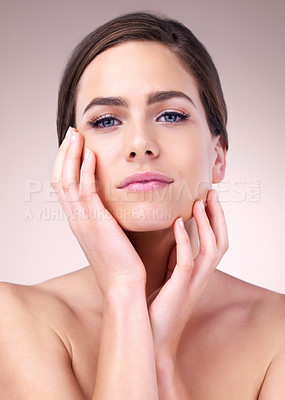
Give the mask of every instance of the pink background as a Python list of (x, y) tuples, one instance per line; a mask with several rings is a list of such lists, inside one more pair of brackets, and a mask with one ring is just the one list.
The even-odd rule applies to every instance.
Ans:
[(126, 12), (139, 11), (159, 11), (186, 24), (205, 45), (212, 56), (220, 75), (229, 113), (229, 122), (228, 126), (230, 147), (227, 158), (227, 170), (224, 182), (216, 186), (225, 212), (229, 232), (230, 248), (219, 265), (219, 269), (254, 284), (285, 293), (284, 236), (284, 174), (285, 168), (284, 101), (285, 85), (284, 81), (285, 61), (284, 49), (285, 35), (285, 3), (281, 0), (266, 1), (262, 0), (236, 1), (232, 0), (172, 1), (159, 0), (139, 1), (128, 0), (80, 1), (67, 0), (51, 3), (39, 0), (19, 1), (6, 2), (1, 8), (1, 121), (1, 254), (0, 280), (26, 284), (32, 284), (87, 266), (87, 261), (69, 227), (60, 205), (49, 186), (53, 164), (57, 150), (55, 120), (58, 84), (69, 53), (78, 42), (93, 29), (112, 18)]

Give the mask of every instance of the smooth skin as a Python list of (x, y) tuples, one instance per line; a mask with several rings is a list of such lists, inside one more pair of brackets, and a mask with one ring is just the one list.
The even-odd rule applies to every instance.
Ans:
[[(112, 320), (105, 319), (106, 334), (100, 346), (97, 381), (93, 398), (110, 398), (118, 394), (118, 389), (122, 384), (122, 398), (127, 395), (134, 398), (156, 398), (157, 385), (156, 381), (155, 364), (176, 364), (176, 355), (180, 337), (190, 316), (194, 305), (210, 274), (214, 270), (228, 246), (227, 232), (223, 211), (215, 196), (215, 191), (211, 191), (208, 197), (208, 207), (211, 224), (200, 201), (196, 202), (193, 210), (197, 223), (201, 250), (194, 262), (188, 234), (177, 221), (173, 224), (177, 250), (176, 267), (172, 256), (168, 265), (167, 280), (149, 307), (149, 325), (147, 315), (147, 301), (145, 297), (146, 273), (142, 263), (127, 237), (116, 221), (105, 209), (96, 191), (95, 172), (95, 154), (89, 149), (85, 149), (85, 155), (79, 176), (81, 152), (79, 133), (74, 131), (66, 139), (62, 152), (56, 161), (53, 182), (63, 182), (55, 186), (66, 214), (71, 216), (69, 223), (87, 258), (98, 282), (106, 306), (105, 312), (108, 317), (109, 301), (114, 308), (113, 302), (120, 302), (120, 296), (127, 297), (130, 293), (130, 305), (135, 302), (134, 296), (139, 299), (140, 295), (145, 299), (139, 311), (142, 317), (144, 311), (146, 316), (144, 328), (138, 324), (142, 321), (134, 321), (134, 333), (141, 335), (145, 332), (145, 337), (143, 342), (135, 336), (129, 337), (124, 326), (122, 335), (116, 343), (113, 334), (106, 339), (108, 332), (114, 332), (117, 327)], [(94, 209), (100, 210), (100, 215), (106, 215), (106, 218), (99, 219), (72, 218), (72, 216), (92, 215)], [(169, 397), (182, 395), (186, 398), (186, 391), (180, 383), (178, 390)], [(138, 368), (131, 368), (139, 358)], [(130, 382), (135, 382), (135, 388), (130, 388)], [(88, 240), (94, 235), (98, 240)], [(122, 358), (125, 362), (122, 369)], [(73, 170), (68, 170), (71, 165)], [(73, 161), (68, 160), (69, 156)]]
[[(229, 244), (224, 213), (210, 185), (223, 179), (225, 168), (225, 152), (218, 138), (210, 135), (193, 78), (165, 47), (150, 43), (129, 43), (105, 51), (87, 67), (82, 77), (78, 94), (76, 130), (72, 128), (57, 152), (52, 178), (53, 186), (67, 215), (70, 227), (86, 256), (90, 266), (73, 273), (31, 287), (2, 283), (0, 293), (0, 385), (3, 398), (13, 400), (32, 399), (166, 399), (213, 399), (274, 400), (284, 398), (285, 358), (285, 307), (284, 296), (243, 282), (216, 269)], [(190, 192), (184, 192), (179, 202), (167, 197), (163, 201), (156, 191), (151, 199), (135, 194), (130, 203), (116, 187), (121, 179), (135, 170), (158, 169), (173, 178), (173, 195), (177, 194), (182, 183), (187, 182)], [(134, 205), (172, 208), (172, 220), (135, 220), (116, 212), (122, 208), (131, 209)], [(193, 98), (195, 106), (183, 99), (173, 99), (147, 107), (146, 97), (155, 90), (183, 90)], [(84, 109), (94, 96), (124, 96), (130, 103), (130, 109), (97, 106), (84, 113)], [(86, 123), (96, 116), (116, 113), (118, 125), (95, 129)], [(160, 118), (164, 110), (190, 112), (191, 120), (173, 123)], [(178, 224), (181, 215), (185, 223), (185, 229)], [(200, 199), (206, 201), (206, 209), (202, 209)]]

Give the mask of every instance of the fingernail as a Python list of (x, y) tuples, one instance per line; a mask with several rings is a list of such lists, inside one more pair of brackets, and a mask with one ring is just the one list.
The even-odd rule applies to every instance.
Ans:
[(72, 128), (70, 125), (68, 129), (65, 137), (71, 136), (70, 135), (72, 132)]
[(87, 159), (90, 153), (90, 151), (87, 147), (85, 150), (84, 157), (85, 161)]
[(215, 200), (218, 200), (218, 195), (217, 190), (214, 189), (214, 192)]
[(203, 200), (200, 200), (200, 204), (203, 210), (205, 210), (205, 208)]
[(184, 229), (184, 223), (182, 218), (181, 216), (178, 220), (179, 224), (182, 229)]

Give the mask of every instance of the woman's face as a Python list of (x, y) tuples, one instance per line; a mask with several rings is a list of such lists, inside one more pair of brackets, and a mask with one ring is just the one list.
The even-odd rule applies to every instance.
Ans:
[[(76, 109), (76, 127), (85, 138), (85, 146), (94, 151), (96, 158), (96, 167), (95, 174), (97, 191), (104, 205), (117, 220), (123, 229), (133, 231), (147, 231), (169, 228), (177, 216), (182, 216), (185, 221), (192, 217), (192, 206), (196, 199), (205, 199), (213, 180), (214, 167), (217, 156), (216, 148), (219, 138), (211, 136), (195, 80), (174, 55), (164, 45), (151, 42), (128, 42), (107, 50), (96, 57), (86, 68), (79, 82)], [(147, 171), (160, 172), (169, 178), (170, 183), (142, 183), (120, 187), (123, 179), (134, 173)]]

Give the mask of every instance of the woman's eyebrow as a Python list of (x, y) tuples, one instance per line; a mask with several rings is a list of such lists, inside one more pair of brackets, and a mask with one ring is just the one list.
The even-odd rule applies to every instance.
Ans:
[[(149, 94), (148, 96), (147, 105), (150, 105), (158, 102), (162, 102), (174, 98), (185, 98), (192, 103), (192, 105), (196, 108), (195, 104), (191, 98), (183, 92), (179, 91), (157, 91)], [(84, 114), (92, 107), (98, 105), (106, 105), (122, 107), (129, 108), (129, 103), (125, 98), (121, 97), (97, 97), (92, 99), (90, 103), (85, 107), (83, 114)]]

